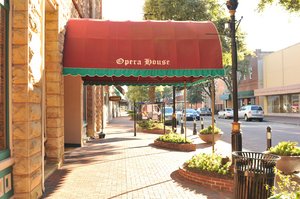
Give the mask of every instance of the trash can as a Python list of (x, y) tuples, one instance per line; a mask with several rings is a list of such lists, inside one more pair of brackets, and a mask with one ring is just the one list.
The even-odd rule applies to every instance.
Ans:
[(274, 182), (275, 176), (274, 168), (276, 164), (276, 162), (280, 157), (275, 155), (256, 152), (246, 152), (236, 151), (232, 153), (234, 160), (234, 191), (235, 199), (267, 199), (271, 195), (270, 189), (266, 190), (266, 185), (270, 186), (270, 187), (274, 186)]

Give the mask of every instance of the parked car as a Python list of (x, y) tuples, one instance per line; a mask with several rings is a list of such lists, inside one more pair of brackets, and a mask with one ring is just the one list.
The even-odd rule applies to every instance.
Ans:
[(210, 109), (205, 107), (206, 108), (198, 108), (197, 110), (200, 115), (200, 116), (211, 115), (211, 110)]
[(172, 122), (173, 108), (171, 107), (165, 107), (164, 111), (165, 117), (165, 124), (172, 124)]
[(249, 121), (253, 119), (258, 119), (259, 121), (263, 121), (264, 116), (264, 112), (262, 107), (258, 105), (246, 105), (241, 107), (238, 112), (238, 117), (240, 118), (244, 118), (245, 121)]
[(218, 118), (222, 118), (226, 119), (233, 118), (233, 109), (231, 108), (224, 108), (226, 109), (222, 109), (222, 110), (218, 112)]
[[(199, 120), (200, 119), (200, 115), (198, 114), (196, 110), (192, 109), (186, 109), (186, 119), (188, 121), (194, 120), (194, 118)], [(184, 113), (184, 109), (182, 112), (182, 115), (185, 115)]]

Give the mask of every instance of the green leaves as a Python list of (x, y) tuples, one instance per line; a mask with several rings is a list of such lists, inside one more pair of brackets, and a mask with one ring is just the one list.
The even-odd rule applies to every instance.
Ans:
[(299, 143), (295, 142), (287, 141), (286, 143), (285, 141), (283, 142), (277, 143), (279, 144), (275, 146), (270, 148), (270, 152), (273, 154), (284, 156), (299, 156), (300, 154), (300, 147), (297, 147), (297, 144)]
[(276, 2), (283, 7), (289, 12), (299, 12), (300, 10), (300, 0), (269, 0), (260, 0), (259, 4), (258, 5), (258, 9), (261, 13), (264, 10), (267, 5), (270, 5)]
[(279, 170), (275, 169), (275, 173), (277, 177), (276, 181), (277, 185), (278, 186), (268, 187), (270, 186), (265, 187), (268, 189), (271, 188), (271, 190), (272, 196), (267, 199), (300, 199), (300, 186), (297, 182), (292, 179), (294, 179), (293, 175), (285, 175)]
[[(212, 134), (213, 130), (212, 129), (212, 125), (208, 126), (208, 127), (201, 130), (200, 131), (199, 133), (202, 134)], [(218, 134), (221, 133), (221, 129), (220, 129), (215, 126), (214, 127), (214, 134)]]
[(185, 137), (179, 134), (175, 133), (170, 133), (163, 135), (158, 138), (157, 140), (165, 142), (176, 143), (180, 144), (181, 143), (191, 143), (193, 142), (189, 139), (186, 139), (185, 141)]
[(225, 175), (229, 173), (229, 168), (231, 165), (231, 163), (228, 158), (226, 160), (228, 161), (224, 161), (224, 157), (223, 159), (222, 156), (217, 154), (209, 154), (201, 153), (199, 154), (194, 156), (189, 160), (185, 163), (187, 163), (187, 167), (193, 169), (202, 170), (206, 171), (215, 172), (220, 174)]
[[(144, 129), (151, 130), (155, 130), (153, 129), (159, 130), (157, 129), (162, 130), (164, 129), (164, 124), (161, 122), (156, 121), (149, 119), (151, 120), (145, 120), (139, 121), (137, 122), (140, 127)], [(165, 126), (166, 131), (167, 130), (170, 130), (170, 127), (169, 126)]]

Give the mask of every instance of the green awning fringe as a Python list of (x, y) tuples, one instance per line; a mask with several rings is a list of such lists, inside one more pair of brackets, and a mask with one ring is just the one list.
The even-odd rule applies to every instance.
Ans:
[(92, 77), (97, 76), (102, 77), (100, 76), (115, 77), (119, 77), (123, 76), (128, 77), (132, 76), (137, 77), (141, 76), (142, 77), (195, 77), (224, 76), (224, 69), (185, 69), (180, 70), (176, 69), (164, 70), (148, 69), (144, 70), (138, 69), (110, 69), (112, 68), (107, 69), (85, 68), (64, 68), (63, 70), (63, 74), (66, 75), (71, 75), (78, 76), (76, 75), (84, 76), (88, 76)]

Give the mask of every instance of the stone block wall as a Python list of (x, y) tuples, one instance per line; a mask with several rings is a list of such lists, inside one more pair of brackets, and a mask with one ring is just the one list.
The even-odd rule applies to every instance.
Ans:
[(101, 86), (88, 86), (87, 89), (87, 135), (90, 137), (96, 137), (99, 132), (101, 131), (102, 127), (102, 100), (103, 102), (102, 95)]
[(29, 198), (41, 196), (42, 164), (42, 111), (43, 73), (42, 51), (43, 45), (42, 37), (43, 31), (42, 27), (43, 5), (37, 1), (30, 1), (26, 0), (22, 1), (15, 0), (11, 1), (13, 10), (12, 11), (12, 85), (12, 128), (13, 146), (15, 162), (13, 169), (13, 178), (14, 182), (15, 198)]
[(64, 151), (64, 83), (62, 73), (63, 68), (62, 64), (65, 29), (68, 19), (73, 18), (78, 18), (80, 15), (79, 11), (86, 17), (91, 16), (92, 10), (96, 17), (101, 12), (90, 8), (92, 3), (99, 6), (101, 5), (101, 0), (47, 0), (43, 1), (25, 0), (11, 0), (11, 20), (12, 24), (11, 35), (11, 63), (12, 83), (11, 87), (12, 107), (11, 109), (12, 121), (11, 127), (13, 156), (15, 163), (13, 167), (13, 175), (15, 198), (38, 198), (42, 195), (43, 181), (43, 160), (46, 153), (46, 161), (51, 161), (60, 165), (63, 161)]
[(65, 32), (61, 33), (59, 31), (59, 10), (51, 9), (46, 9), (45, 16), (45, 68), (46, 108), (46, 129), (45, 136), (46, 140), (45, 145), (46, 160), (50, 162), (55, 162), (60, 165), (63, 161), (64, 147), (64, 113), (63, 109), (64, 101), (63, 85), (64, 85), (62, 74), (62, 56), (63, 38), (61, 35)]
[(6, 139), (5, 135), (6, 130), (5, 121), (5, 97), (6, 97), (5, 93), (6, 89), (5, 68), (6, 67), (5, 64), (6, 59), (5, 56), (5, 42), (4, 44), (5, 38), (5, 34), (6, 30), (4, 18), (5, 17), (1, 16), (0, 20), (1, 24), (3, 24), (0, 29), (0, 150), (1, 150), (5, 149), (6, 145), (4, 144), (6, 143), (5, 139)]

